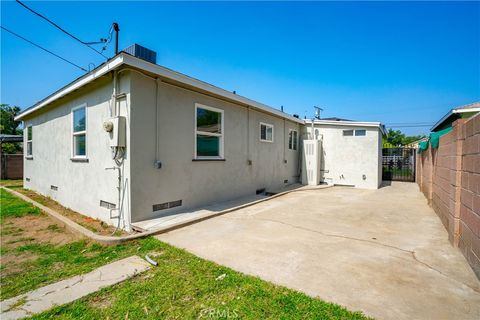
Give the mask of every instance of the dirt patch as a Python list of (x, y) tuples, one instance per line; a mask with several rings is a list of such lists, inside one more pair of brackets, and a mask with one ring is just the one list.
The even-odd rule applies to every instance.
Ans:
[[(22, 246), (33, 244), (43, 244), (62, 245), (79, 239), (79, 236), (67, 230), (65, 227), (57, 225), (48, 215), (42, 213), (37, 215), (29, 215), (21, 217), (10, 217), (4, 218), (1, 230), (1, 242), (2, 254), (0, 259), (2, 267), (2, 277), (14, 273), (22, 271), (26, 262), (35, 260), (39, 257), (31, 252), (20, 252), (16, 249)], [(51, 229), (55, 229), (53, 232)]]
[[(48, 197), (43, 196), (33, 191), (25, 189), (18, 187), (12, 189), (23, 194), (41, 204), (67, 217), (73, 221), (86, 228), (98, 234), (103, 235), (111, 235), (115, 231), (115, 227), (111, 226), (100, 220), (85, 216), (81, 214), (63, 206), (54, 200)], [(113, 236), (123, 236), (129, 234), (124, 231), (118, 230)]]
[[(2, 229), (2, 235), (1, 243), (3, 248), (12, 249), (21, 246), (33, 241), (36, 243), (47, 243), (55, 245), (62, 245), (71, 242), (80, 238), (80, 237), (67, 230), (64, 226), (60, 226), (53, 221), (50, 217), (43, 213), (40, 215), (29, 215), (21, 217), (10, 217), (5, 219), (9, 225)], [(55, 231), (49, 230), (53, 224), (55, 227)], [(7, 231), (12, 230), (12, 233), (7, 232), (3, 232), (4, 230)]]
[(106, 309), (113, 305), (114, 299), (112, 296), (106, 295), (101, 295), (97, 296), (94, 296), (89, 303), (90, 306), (97, 309)]

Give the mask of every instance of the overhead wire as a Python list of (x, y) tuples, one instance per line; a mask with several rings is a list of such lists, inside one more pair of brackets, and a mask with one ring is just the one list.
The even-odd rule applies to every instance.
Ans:
[(33, 45), (62, 60), (82, 70), (83, 71), (88, 72), (88, 70), (78, 65), (73, 62), (69, 61), (68, 59), (64, 58), (57, 54), (35, 43), (16, 33), (2, 26), (0, 26), (1, 28), (2, 29), (11, 34)]
[[(48, 22), (61, 31), (72, 38), (84, 45), (85, 45), (91, 49), (105, 58), (107, 59), (109, 58), (102, 53), (105, 50), (99, 51), (90, 45), (92, 44), (105, 43), (106, 43), (107, 39), (103, 39), (102, 38), (100, 42), (87, 42), (83, 41), (71, 33), (67, 31), (51, 20), (50, 19), (31, 8), (22, 2), (18, 0), (15, 1), (29, 11)], [(111, 40), (111, 33), (110, 35), (110, 42)], [(106, 49), (106, 45), (104, 48)]]

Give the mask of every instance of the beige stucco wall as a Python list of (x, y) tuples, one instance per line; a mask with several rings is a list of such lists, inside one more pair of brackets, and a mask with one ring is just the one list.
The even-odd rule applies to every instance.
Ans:
[[(31, 124), (33, 132), (33, 159), (25, 159), (24, 164), (24, 182), (25, 188), (31, 189), (54, 199), (63, 205), (85, 215), (100, 219), (115, 226), (118, 219), (110, 219), (109, 210), (99, 206), (100, 200), (117, 204), (118, 200), (117, 181), (117, 170), (104, 170), (115, 165), (112, 159), (107, 133), (102, 128), (103, 121), (109, 118), (109, 107), (113, 86), (110, 76), (106, 76), (63, 98), (46, 108), (40, 113), (35, 113), (24, 120), (25, 128)], [(87, 154), (88, 162), (75, 162), (71, 160), (72, 152), (72, 108), (87, 103)], [(129, 117), (128, 106), (130, 88), (128, 74), (123, 74), (120, 78), (120, 92), (127, 93), (127, 99), (121, 103), (121, 115)], [(128, 154), (123, 166), (124, 176), (124, 182), (129, 190), (129, 159)], [(126, 191), (124, 202), (125, 218), (130, 217), (129, 193)], [(58, 191), (51, 190), (51, 185), (58, 186)], [(127, 144), (130, 137), (127, 133)], [(25, 141), (28, 134), (24, 133)]]
[[(361, 188), (374, 189), (378, 188), (382, 182), (381, 171), (381, 167), (382, 135), (379, 128), (372, 127), (333, 125), (315, 124), (315, 130), (318, 130), (318, 134), (317, 139), (322, 139), (321, 175), (322, 181), (333, 184), (350, 185)], [(348, 130), (351, 129), (366, 129), (366, 136), (343, 136), (343, 130)], [(312, 133), (311, 124), (305, 125), (305, 132)], [(362, 178), (365, 174), (365, 180)]]
[[(288, 129), (296, 129), (300, 133), (299, 124), (241, 106), (189, 90), (160, 82), (158, 86), (157, 112), (155, 104), (156, 81), (132, 72), (132, 87), (131, 142), (129, 146), (131, 151), (132, 221), (140, 221), (157, 216), (252, 194), (259, 188), (275, 189), (285, 185), (284, 180), (290, 183), (298, 181), (298, 151), (288, 150)], [(192, 161), (194, 154), (195, 103), (198, 103), (224, 110), (224, 149), (225, 161)], [(274, 143), (260, 142), (259, 137), (259, 122), (274, 124)], [(177, 200), (183, 200), (182, 207), (152, 212), (152, 205)], [(154, 168), (156, 142), (158, 146), (158, 159), (162, 164), (162, 169)], [(247, 164), (250, 158), (252, 165)]]

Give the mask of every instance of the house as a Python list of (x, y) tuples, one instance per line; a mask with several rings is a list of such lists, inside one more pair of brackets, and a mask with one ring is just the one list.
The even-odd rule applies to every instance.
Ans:
[(363, 188), (372, 189), (376, 189), (381, 185), (382, 179), (382, 138), (386, 133), (385, 128), (380, 122), (361, 122), (334, 118), (334, 120), (320, 119), (310, 120), (305, 120), (304, 133), (311, 139), (321, 140), (320, 173), (320, 181), (329, 184), (353, 186)]
[(433, 132), (437, 132), (449, 128), (451, 128), (453, 123), (458, 119), (467, 119), (479, 113), (480, 113), (480, 102), (476, 102), (458, 107), (452, 109), (434, 124), (434, 125), (430, 130)]
[[(300, 180), (301, 164), (301, 133), (304, 129), (304, 121), (281, 111), (166, 68), (156, 64), (154, 52), (134, 44), (127, 52), (122, 52), (98, 67), (22, 112), (15, 120), (23, 120), (25, 131), (24, 187), (48, 196), (76, 211), (129, 230), (132, 223), (169, 215), (214, 203), (281, 188)], [(366, 172), (369, 183), (372, 177)]]
[(426, 151), (430, 145), (434, 149), (438, 149), (439, 145), (440, 137), (449, 133), (453, 128), (454, 123), (459, 119), (463, 119), (464, 122), (480, 113), (480, 102), (475, 102), (473, 103), (453, 108), (446, 114), (434, 124), (434, 126), (430, 129), (431, 131), (430, 135), (423, 140), (419, 142), (418, 147), (419, 152)]

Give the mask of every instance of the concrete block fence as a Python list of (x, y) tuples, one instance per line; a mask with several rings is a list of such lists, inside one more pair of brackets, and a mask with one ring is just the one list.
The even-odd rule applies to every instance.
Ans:
[(424, 152), (417, 154), (417, 183), (428, 201), (441, 220), (448, 232), (450, 242), (460, 249), (476, 274), (480, 279), (480, 114), (469, 119), (460, 119), (454, 122), (452, 131), (441, 137), (438, 149), (429, 148)]

